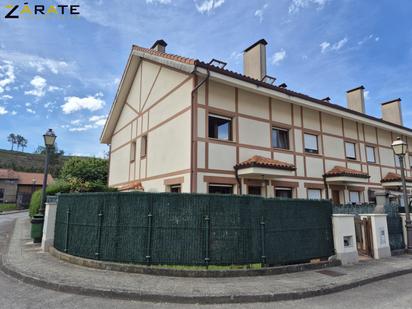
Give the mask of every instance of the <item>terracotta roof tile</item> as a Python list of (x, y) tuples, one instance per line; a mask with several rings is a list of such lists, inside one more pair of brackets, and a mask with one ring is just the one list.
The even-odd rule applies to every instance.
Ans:
[[(41, 173), (18, 172), (16, 172), (16, 173), (18, 176), (18, 184), (21, 185), (33, 185), (33, 181), (35, 185), (42, 185), (43, 181), (43, 174)], [(49, 184), (53, 182), (55, 180), (53, 178), (49, 173), (47, 181), (48, 185)]]
[(139, 181), (134, 181), (119, 187), (119, 191), (129, 191), (133, 190), (144, 191), (144, 189), (141, 182)]
[(0, 169), (0, 179), (18, 179), (18, 176), (16, 172), (11, 169)]
[(324, 174), (325, 177), (332, 177), (341, 176), (354, 177), (365, 178), (369, 178), (370, 176), (365, 172), (340, 166), (336, 166)]
[[(382, 183), (389, 182), (396, 182), (401, 181), (401, 175), (392, 172), (388, 172), (385, 177), (381, 180)], [(405, 180), (409, 182), (412, 182), (412, 177), (405, 177)]]
[(257, 167), (270, 168), (277, 169), (290, 170), (294, 170), (296, 169), (294, 165), (292, 164), (281, 161), (263, 157), (255, 155), (249, 159), (240, 163), (235, 166), (235, 169), (239, 169), (251, 167)]
[(136, 50), (151, 54), (157, 56), (176, 61), (188, 64), (195, 64), (197, 60), (172, 54), (166, 53), (161, 52), (156, 50), (151, 49), (142, 47), (135, 45), (133, 45), (133, 50)]

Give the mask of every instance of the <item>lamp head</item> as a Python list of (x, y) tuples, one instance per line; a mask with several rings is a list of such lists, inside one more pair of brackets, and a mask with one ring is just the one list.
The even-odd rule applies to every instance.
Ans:
[(44, 142), (46, 147), (50, 147), (54, 145), (55, 141), (57, 136), (55, 134), (52, 129), (48, 129), (48, 131), (43, 135), (44, 139)]
[(395, 154), (396, 155), (400, 156), (404, 156), (407, 152), (407, 148), (408, 146), (406, 142), (404, 141), (399, 137), (391, 144), (393, 150)]

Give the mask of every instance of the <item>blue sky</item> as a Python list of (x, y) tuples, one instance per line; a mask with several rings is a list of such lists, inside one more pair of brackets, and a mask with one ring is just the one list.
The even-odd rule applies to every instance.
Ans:
[[(286, 82), (289, 88), (318, 98), (331, 97), (334, 103), (346, 105), (345, 91), (363, 84), (366, 88), (366, 109), (368, 114), (380, 117), (380, 103), (396, 98), (402, 98), (405, 126), (412, 126), (412, 87), (412, 20), (409, 15), (412, 8), (410, 1), (394, 1), (350, 0), (279, 0), (275, 1), (205, 0), (98, 0), (57, 0), (62, 4), (80, 4), (80, 17), (57, 17), (4, 19), (7, 9), (1, 6), (0, 33), (0, 148), (11, 148), (6, 136), (13, 132), (25, 136), (29, 141), (27, 151), (34, 151), (42, 142), (42, 134), (50, 127), (57, 132), (59, 147), (69, 154), (94, 155), (101, 156), (108, 148), (98, 142), (105, 118), (109, 111), (132, 44), (148, 47), (157, 39), (165, 39), (170, 52), (207, 61), (215, 57), (228, 62), (228, 68), (242, 72), (242, 51), (252, 43), (264, 37), (268, 42), (268, 74), (276, 77), (278, 83)], [(28, 3), (50, 5), (56, 2), (37, 0)], [(22, 2), (10, 1), (6, 3), (24, 4)]]

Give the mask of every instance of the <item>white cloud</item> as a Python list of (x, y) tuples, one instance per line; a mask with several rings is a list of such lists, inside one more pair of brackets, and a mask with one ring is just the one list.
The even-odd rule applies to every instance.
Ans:
[(28, 102), (26, 103), (25, 104), (26, 107), (30, 107), (32, 104)]
[(1, 96), (1, 99), (4, 100), (9, 100), (13, 99), (13, 96), (9, 95), (5, 95)]
[(27, 108), (26, 109), (27, 112), (32, 114), (36, 114), (36, 113), (33, 109)]
[(267, 9), (269, 5), (267, 3), (263, 5), (263, 7), (257, 10), (256, 10), (254, 15), (259, 18), (260, 23), (262, 23), (265, 10)]
[(0, 93), (3, 93), (6, 89), (7, 91), (7, 86), (15, 82), (14, 66), (13, 66), (12, 62), (8, 61), (3, 61), (3, 65), (0, 64)]
[(152, 4), (153, 3), (168, 4), (172, 3), (171, 2), (171, 0), (146, 0), (146, 3)]
[(98, 93), (93, 96), (89, 96), (82, 98), (74, 96), (69, 97), (65, 97), (65, 102), (61, 107), (63, 111), (65, 114), (69, 114), (77, 111), (85, 109), (86, 110), (95, 111), (101, 109), (105, 104), (105, 102), (101, 99), (102, 95), (102, 93)]
[(17, 113), (14, 109), (11, 113), (11, 115), (14, 115), (12, 116), (17, 115)]
[(72, 125), (76, 125), (80, 124), (80, 119), (75, 119), (77, 120), (73, 120), (70, 122)]
[(47, 88), (46, 90), (47, 84), (47, 80), (42, 77), (38, 75), (37, 75), (31, 80), (30, 84), (32, 85), (33, 89), (28, 91), (25, 91), (24, 94), (27, 95), (32, 95), (38, 97), (42, 97), (46, 94)]
[(8, 112), (5, 107), (1, 106), (0, 107), (0, 115), (4, 115), (8, 113)]
[(297, 13), (302, 9), (306, 8), (313, 5), (316, 6), (318, 10), (319, 10), (323, 9), (326, 4), (329, 0), (292, 0), (291, 4), (289, 6), (289, 10), (288, 8), (289, 14), (293, 14)]
[(94, 123), (97, 126), (104, 126), (106, 122), (107, 116), (105, 115), (98, 116), (96, 115), (91, 117), (90, 116), (89, 121)]
[(272, 61), (271, 59), (272, 64), (277, 65), (281, 63), (286, 57), (286, 51), (282, 49), (282, 50), (279, 51), (273, 54), (275, 55), (272, 56)]
[(80, 127), (75, 127), (69, 128), (69, 131), (72, 132), (81, 132), (86, 131), (93, 128), (93, 125), (88, 125), (90, 124)]
[(371, 40), (374, 40), (372, 41), (378, 42), (380, 38), (379, 37), (374, 35), (375, 34), (371, 34), (363, 38), (359, 41), (358, 40), (358, 45), (362, 45), (366, 43)]
[(34, 68), (39, 73), (44, 72), (46, 69), (55, 74), (62, 73), (72, 72), (74, 68), (74, 63), (69, 63), (65, 61), (48, 58), (44, 58), (39, 56), (17, 52), (2, 50), (0, 48), (0, 58), (10, 61), (20, 66)]
[(329, 50), (333, 50), (337, 51), (339, 50), (347, 44), (348, 40), (347, 36), (339, 41), (333, 44), (330, 43), (325, 41), (320, 44), (321, 52), (321, 53), (325, 53), (329, 51)]
[(195, 1), (195, 5), (198, 11), (199, 12), (203, 14), (205, 13), (209, 13), (216, 9), (222, 5), (224, 4), (225, 0), (203, 0), (201, 1), (197, 0), (193, 0)]

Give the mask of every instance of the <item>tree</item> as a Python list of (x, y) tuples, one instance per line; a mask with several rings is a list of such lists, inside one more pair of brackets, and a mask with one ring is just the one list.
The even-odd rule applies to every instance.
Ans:
[(21, 147), (24, 142), (25, 138), (19, 134), (17, 134), (16, 137), (17, 151), (19, 148), (20, 147)]
[(14, 143), (15, 145), (17, 141), (16, 136), (14, 133), (10, 133), (8, 137), (8, 142), (12, 143), (11, 144), (11, 149), (13, 152), (14, 145)]
[(20, 145), (22, 149), (23, 153), (24, 152), (24, 148), (27, 147), (28, 140), (27, 139), (23, 137), (22, 141), (21, 139), (21, 143)]
[(60, 173), (60, 177), (65, 180), (76, 179), (82, 182), (87, 182), (105, 185), (107, 184), (108, 172), (108, 160), (97, 158), (86, 158), (72, 157), (64, 163), (63, 167)]
[[(61, 165), (61, 159), (64, 155), (64, 151), (63, 150), (59, 150), (58, 147), (57, 143), (55, 143), (54, 146), (50, 147), (49, 150), (49, 170), (52, 175), (58, 175), (60, 171)], [(38, 146), (34, 153), (39, 154), (45, 154), (46, 150), (45, 146)]]

